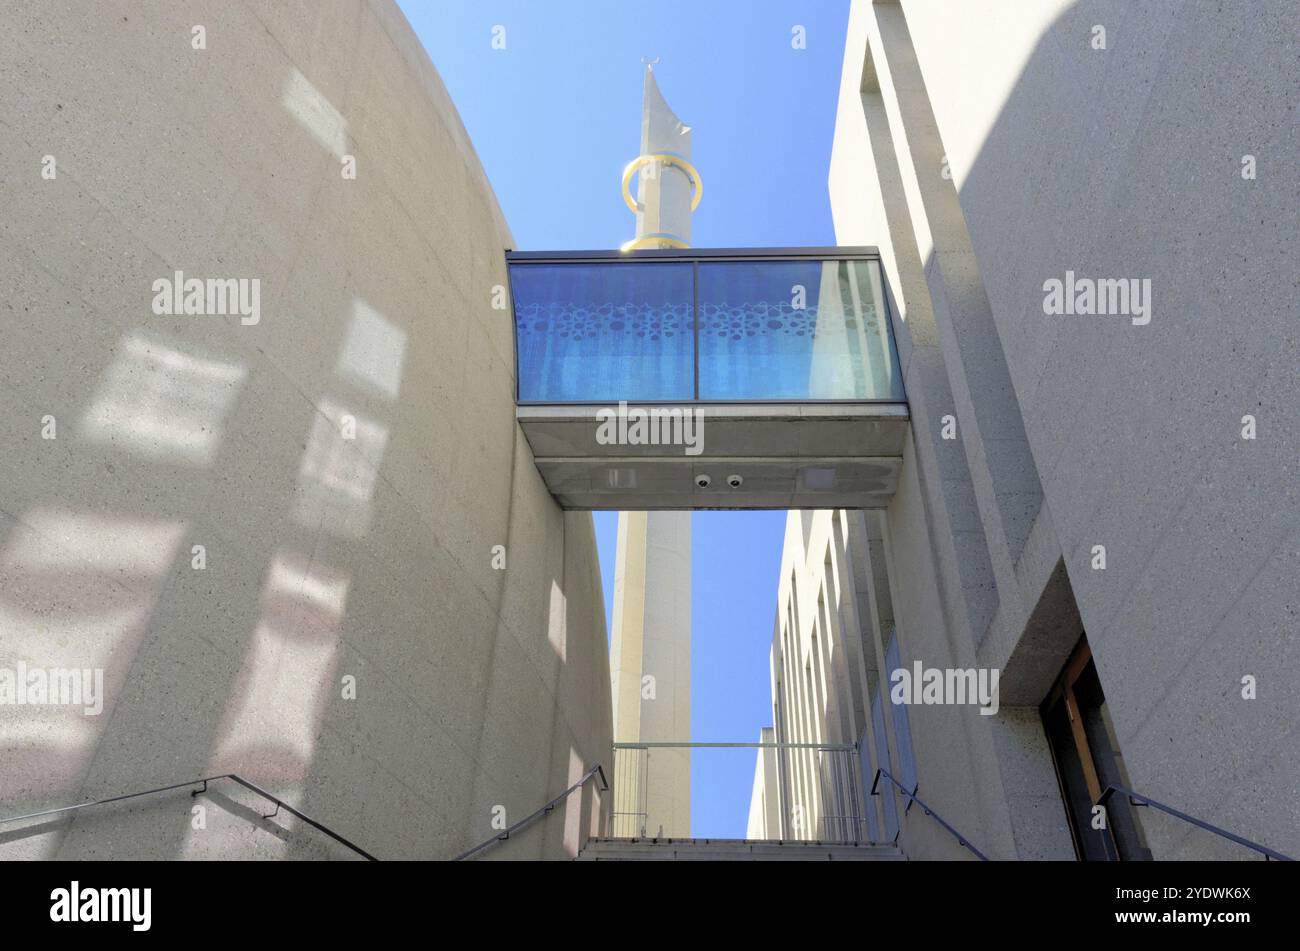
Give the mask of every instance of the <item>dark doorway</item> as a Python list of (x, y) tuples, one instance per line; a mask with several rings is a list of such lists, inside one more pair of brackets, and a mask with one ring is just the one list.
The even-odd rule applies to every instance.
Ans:
[(1078, 857), (1085, 861), (1151, 860), (1134, 808), (1127, 798), (1118, 794), (1111, 797), (1104, 814), (1094, 815), (1094, 807), (1108, 785), (1129, 786), (1122, 759), (1096, 668), (1086, 638), (1082, 638), (1040, 708)]

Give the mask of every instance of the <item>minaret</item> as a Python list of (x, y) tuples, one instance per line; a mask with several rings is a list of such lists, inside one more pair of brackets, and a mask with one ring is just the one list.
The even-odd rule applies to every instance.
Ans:
[[(702, 182), (691, 162), (691, 129), (680, 120), (667, 104), (655, 81), (652, 65), (647, 64), (644, 81), (640, 155), (625, 167), (623, 182), (623, 198), (636, 216), (636, 238), (622, 245), (624, 251), (642, 248), (690, 247), (691, 214), (698, 205), (702, 194)], [(638, 199), (633, 203), (629, 188), (633, 175), (638, 179)]]
[[(620, 512), (615, 575), (611, 669), (613, 692), (615, 742), (688, 741), (691, 736), (690, 694), (691, 670), (691, 512)], [(701, 192), (698, 174), (690, 163), (691, 131), (670, 109), (658, 88), (651, 65), (646, 64), (640, 155), (624, 169), (623, 196), (636, 215), (636, 237), (621, 249), (689, 247), (692, 213)], [(634, 767), (622, 769), (616, 777), (616, 812), (630, 816), (645, 811), (643, 829), (648, 836), (686, 837), (690, 835), (690, 751), (652, 748), (639, 756)], [(634, 820), (622, 819), (616, 823), (615, 835), (638, 836), (642, 830)], [(631, 201), (631, 178), (639, 179), (637, 201)]]

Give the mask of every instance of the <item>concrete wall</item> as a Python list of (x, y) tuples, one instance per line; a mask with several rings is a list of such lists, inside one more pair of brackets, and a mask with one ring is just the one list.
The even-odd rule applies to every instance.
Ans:
[[(784, 536), (770, 663), (773, 727), (763, 728), (761, 742), (852, 747), (865, 737), (862, 765), (871, 763), (870, 704), (880, 690), (879, 673), (884, 665), (878, 618), (873, 616), (871, 585), (859, 571), (859, 561), (866, 558), (867, 525), (876, 515), (843, 509), (789, 511)], [(876, 810), (877, 804), (866, 799), (870, 781), (860, 779), (861, 766), (851, 750), (786, 748), (759, 750), (749, 820), (751, 837), (839, 841), (880, 841), (879, 826), (866, 819), (865, 810)]]
[[(755, 751), (755, 773), (747, 822), (746, 838), (751, 840), (778, 839), (782, 837), (780, 789), (779, 773), (779, 751), (769, 747), (761, 747)], [(761, 727), (758, 740), (759, 744), (771, 744), (776, 742), (776, 733), (774, 727)]]
[[(102, 668), (107, 702), (98, 717), (59, 706), (0, 706), (0, 814), (9, 815), (234, 770), (263, 785), (382, 858), (445, 858), (492, 835), (493, 807), (516, 822), (598, 762), (612, 766), (609, 675), (600, 581), (590, 516), (562, 513), (545, 490), (513, 417), (513, 353), (509, 313), (490, 306), (511, 237), (456, 111), (420, 44), (391, 0), (93, 3), (4, 0), (0, 36), (0, 311), (5, 332), (0, 370), (0, 666)], [(316, 857), (348, 854), (285, 816), (262, 823), (259, 802), (233, 788), (206, 796), (206, 829), (193, 828), (190, 797), (182, 793), (0, 833), (0, 854), (9, 857)], [(152, 282), (181, 270), (187, 277), (259, 279), (260, 318), (154, 315)], [(588, 789), (497, 856), (572, 856), (588, 833), (603, 828), (609, 805)], [(192, 48), (193, 26), (206, 27), (206, 50)], [(505, 546), (505, 569), (492, 565), (495, 545)], [(57, 177), (41, 177), (47, 154)]]
[[(922, 795), (987, 851), (1010, 858), (1072, 854), (1036, 709), (1079, 635), (1086, 630), (1133, 786), (1158, 800), (1294, 855), (1299, 850), (1300, 729), (1290, 684), (1300, 671), (1294, 583), (1300, 563), (1295, 366), (1300, 365), (1293, 240), (1300, 226), (1289, 159), (1300, 145), (1290, 3), (969, 2), (860, 2), (852, 7), (830, 183), (839, 242), (879, 245), (900, 318), (896, 327), (914, 435), (886, 527), (905, 663), (1003, 668), (1002, 715), (958, 724), (965, 712), (933, 707), (913, 710)], [(1069, 271), (1085, 277), (1150, 279), (1151, 323), (1120, 317), (1044, 315), (1044, 282)], [(1143, 825), (1156, 858), (1243, 857), (1202, 833), (1146, 813)], [(966, 753), (953, 757), (940, 738), (964, 735)], [(1242, 699), (1242, 677), (1258, 678), (1258, 700)], [(1256, 417), (1258, 439), (1241, 438), (1246, 414)], [(942, 417), (957, 418), (956, 439), (942, 438)], [(1106, 569), (1093, 569), (1094, 545), (1106, 547)], [(1256, 178), (1241, 176), (1245, 155), (1255, 156)], [(1097, 25), (1106, 30), (1106, 49), (1093, 49)]]

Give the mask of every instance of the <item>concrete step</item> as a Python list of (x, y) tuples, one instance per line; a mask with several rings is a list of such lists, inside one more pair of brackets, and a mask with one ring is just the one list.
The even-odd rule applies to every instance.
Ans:
[(906, 858), (897, 847), (891, 844), (851, 844), (824, 842), (721, 839), (668, 838), (663, 839), (594, 838), (589, 840), (576, 859), (582, 861), (902, 861)]

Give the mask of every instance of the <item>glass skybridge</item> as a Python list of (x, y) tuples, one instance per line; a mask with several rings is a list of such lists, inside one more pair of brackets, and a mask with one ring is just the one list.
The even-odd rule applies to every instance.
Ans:
[(658, 250), (630, 252), (508, 252), (516, 340), (517, 416), (551, 493), (568, 509), (784, 508), (880, 507), (888, 503), (896, 484), (908, 414), (880, 262), (873, 248), (750, 250)]

